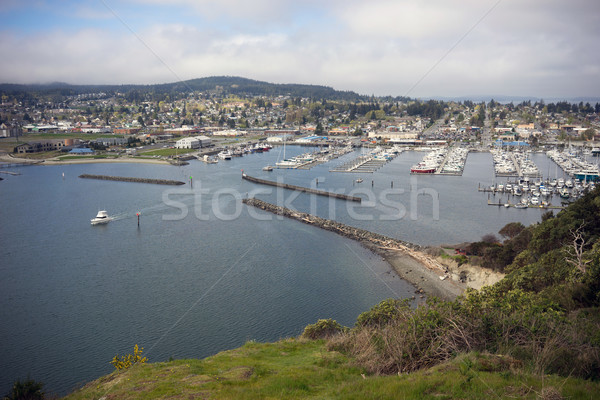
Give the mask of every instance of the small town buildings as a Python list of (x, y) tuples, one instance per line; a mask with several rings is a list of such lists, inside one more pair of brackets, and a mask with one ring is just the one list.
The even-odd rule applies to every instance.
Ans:
[(13, 137), (17, 136), (20, 132), (20, 128), (17, 126), (9, 125), (3, 122), (0, 126), (0, 137)]
[(70, 152), (69, 150), (69, 154), (80, 155), (91, 155), (95, 153), (92, 149), (88, 148), (73, 148)]
[(23, 126), (23, 130), (29, 132), (50, 132), (59, 130), (57, 125), (42, 125), (30, 124), (28, 125)]
[(129, 135), (136, 134), (142, 129), (139, 127), (120, 127), (116, 128), (113, 128), (113, 134), (125, 134)]
[(95, 140), (95, 143), (103, 145), (107, 147), (112, 146), (122, 145), (126, 145), (128, 143), (128, 139), (124, 138), (116, 137), (110, 137), (108, 138), (99, 138)]
[(206, 136), (196, 136), (194, 137), (188, 137), (177, 140), (175, 147), (180, 148), (194, 149), (211, 146), (211, 139)]
[(65, 145), (64, 141), (60, 140), (48, 140), (50, 141), (30, 142), (19, 145), (14, 148), (14, 152), (20, 154), (35, 153), (48, 151), (61, 150)]

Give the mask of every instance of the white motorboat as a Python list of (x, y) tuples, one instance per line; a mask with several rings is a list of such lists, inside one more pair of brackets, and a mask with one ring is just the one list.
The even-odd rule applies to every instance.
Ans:
[(273, 169), (273, 166), (268, 165), (262, 168), (264, 169), (261, 170), (266, 171), (273, 171), (274, 167)]
[(275, 163), (278, 168), (283, 168), (294, 169), (296, 168), (301, 164), (296, 161), (297, 160), (292, 159), (285, 159), (283, 160)]
[(223, 160), (230, 160), (232, 159), (232, 155), (230, 151), (229, 150), (225, 150), (218, 153), (218, 157)]
[(98, 213), (96, 217), (90, 220), (92, 225), (105, 224), (111, 221), (112, 219), (105, 210), (100, 210), (102, 211), (98, 211)]

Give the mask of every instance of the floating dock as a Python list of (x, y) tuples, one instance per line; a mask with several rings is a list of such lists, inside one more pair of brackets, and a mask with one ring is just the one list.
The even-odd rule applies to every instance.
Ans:
[(382, 149), (374, 151), (369, 154), (362, 156), (356, 158), (330, 170), (330, 172), (346, 172), (369, 173), (373, 173), (387, 163), (397, 156), (397, 153), (387, 153)]
[[(539, 205), (527, 204), (524, 208), (545, 209), (563, 209), (566, 208), (562, 206), (550, 205)], [(520, 203), (515, 204), (509, 203), (496, 202), (492, 202), (488, 200), (488, 205), (501, 207), (510, 208), (517, 208), (519, 207), (515, 207)]]
[(307, 188), (280, 182), (266, 180), (242, 174), (242, 179), (244, 179), (255, 183), (278, 187), (286, 189), (298, 191), (324, 196), (336, 198), (350, 201), (361, 202), (362, 200), (360, 197), (352, 196), (344, 194), (324, 191), (311, 188)]
[(101, 175), (81, 174), (79, 178), (89, 179), (106, 180), (126, 182), (143, 183), (155, 184), (166, 185), (184, 185), (185, 182), (171, 180), (155, 179), (129, 177), (108, 176)]
[(466, 162), (467, 157), (470, 149), (458, 147), (458, 148), (450, 148), (441, 164), (436, 171), (435, 174), (444, 175), (462, 176)]

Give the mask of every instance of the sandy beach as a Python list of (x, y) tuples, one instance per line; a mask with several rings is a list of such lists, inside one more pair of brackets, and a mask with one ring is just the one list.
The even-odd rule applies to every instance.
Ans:
[(392, 267), (399, 277), (409, 282), (415, 286), (417, 294), (422, 293), (445, 300), (453, 300), (464, 293), (468, 285), (455, 280), (441, 268), (432, 268), (416, 258), (414, 256), (425, 257), (426, 254), (413, 251), (408, 252), (404, 249), (383, 248), (371, 243), (365, 242), (360, 242), (366, 247), (375, 253), (379, 255)]

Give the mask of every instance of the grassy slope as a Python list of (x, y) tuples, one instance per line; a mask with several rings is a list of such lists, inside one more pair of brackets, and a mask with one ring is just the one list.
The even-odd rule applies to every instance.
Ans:
[(201, 398), (232, 399), (300, 399), (309, 398), (330, 399), (439, 399), (522, 398), (526, 399), (555, 398), (542, 395), (555, 391), (568, 398), (590, 399), (591, 393), (600, 393), (600, 383), (553, 376), (534, 376), (520, 369), (518, 361), (505, 357), (476, 354), (462, 355), (449, 362), (427, 370), (400, 376), (362, 376), (362, 371), (353, 365), (352, 360), (338, 352), (328, 351), (324, 342), (287, 339), (279, 342), (262, 344), (251, 342), (237, 349), (220, 353), (203, 360), (180, 360), (134, 366), (128, 370), (118, 371), (90, 383), (80, 390), (65, 398), (69, 400), (88, 399), (178, 399)]

